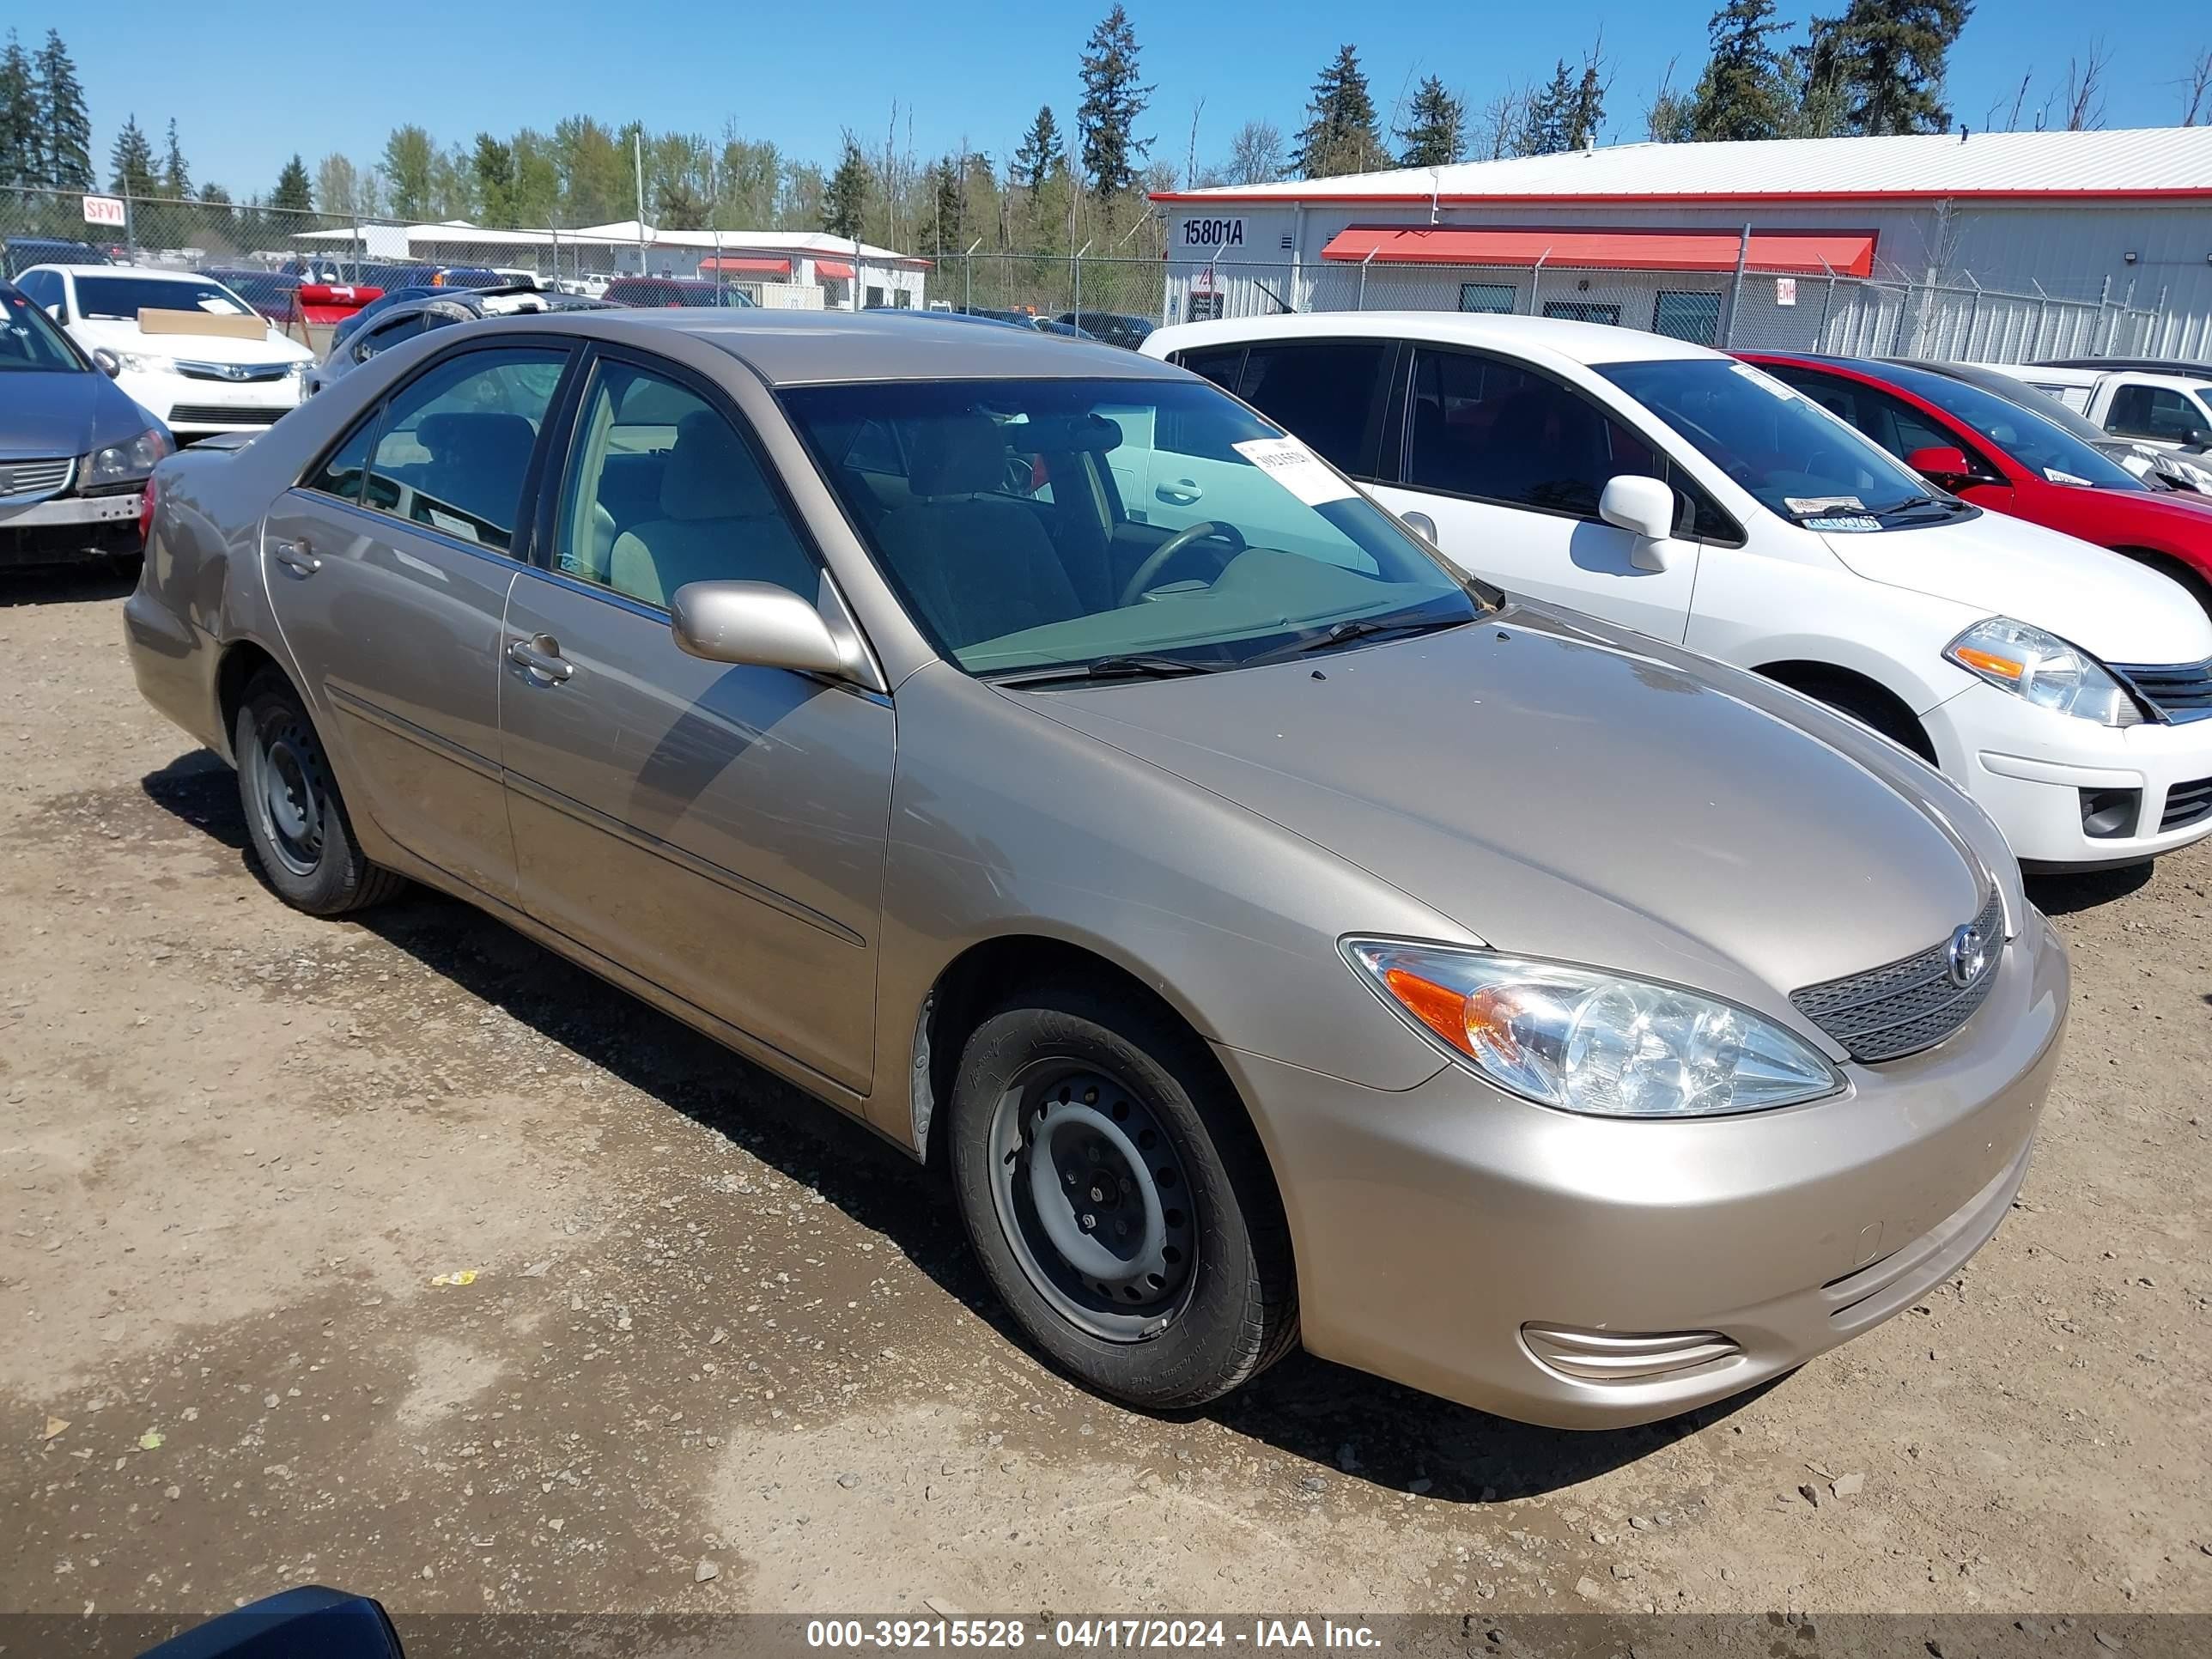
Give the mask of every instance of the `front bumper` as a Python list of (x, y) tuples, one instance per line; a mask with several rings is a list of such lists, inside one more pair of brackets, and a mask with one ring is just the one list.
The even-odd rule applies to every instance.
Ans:
[[(2212, 720), (2109, 728), (2033, 708), (1996, 687), (1977, 684), (1923, 715), (1946, 770), (1997, 823), (2016, 858), (2029, 866), (2087, 868), (2139, 863), (2212, 836), (2212, 810), (2191, 818), (2212, 775)], [(2094, 837), (2084, 830), (2084, 791), (2105, 797), (2111, 792), (2136, 792), (2136, 799), (2124, 834)]]
[(64, 562), (81, 557), (137, 555), (142, 549), (138, 525), (142, 495), (135, 490), (120, 494), (88, 496), (71, 494), (16, 507), (0, 507), (0, 564), (38, 564)]
[(2038, 912), (2006, 948), (1990, 996), (1963, 1030), (1934, 1050), (1876, 1067), (1847, 1066), (1848, 1094), (1801, 1108), (1705, 1121), (1629, 1122), (1556, 1113), (1494, 1091), (1455, 1066), (1402, 1094), (1369, 1090), (1231, 1049), (1220, 1054), (1260, 1122), (1291, 1223), (1305, 1346), (1314, 1352), (1487, 1411), (1554, 1427), (1601, 1428), (1660, 1419), (1733, 1395), (1784, 1372), (1900, 1310), (1953, 1271), (1994, 1233), (2021, 1182), (2067, 1016), (2068, 971), (2062, 946)]
[(125, 371), (117, 377), (118, 383), (132, 399), (159, 418), (178, 436), (265, 428), (301, 403), (304, 388), (299, 378), (239, 383), (191, 378), (179, 374)]

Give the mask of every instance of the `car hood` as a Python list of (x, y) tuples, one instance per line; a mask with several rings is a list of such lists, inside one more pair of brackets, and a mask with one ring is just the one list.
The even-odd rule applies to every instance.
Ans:
[(88, 349), (103, 346), (112, 349), (154, 354), (190, 361), (228, 363), (259, 363), (311, 360), (313, 353), (271, 328), (262, 339), (252, 340), (211, 335), (143, 332), (135, 319), (79, 319), (71, 331)]
[(1983, 512), (1949, 523), (1875, 533), (1827, 532), (1823, 538), (1844, 565), (1865, 579), (1957, 602), (1987, 615), (2009, 617), (2056, 634), (2104, 660), (2140, 664), (2194, 662), (2212, 655), (2212, 621), (2179, 585), (2127, 557), (2075, 538), (2005, 514)]
[(1772, 1006), (1778, 994), (1923, 951), (1976, 915), (1990, 877), (1948, 814), (1974, 810), (1916, 760), (1852, 726), (1817, 714), (1862, 757), (1819, 741), (1790, 718), (1802, 702), (1732, 670), (1518, 605), (1496, 617), (1445, 632), (1274, 665), (1163, 681), (1007, 695), (1319, 844), (1421, 902), (1497, 949), (1617, 968)]
[(8, 372), (0, 375), (0, 459), (82, 456), (102, 446), (133, 437), (157, 423), (102, 373)]

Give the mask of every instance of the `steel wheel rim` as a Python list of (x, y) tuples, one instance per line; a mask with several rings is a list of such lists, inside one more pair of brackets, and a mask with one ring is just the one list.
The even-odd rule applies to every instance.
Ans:
[(322, 856), (326, 807), (317, 758), (295, 720), (284, 719), (257, 731), (251, 791), (265, 843), (279, 863), (292, 874), (304, 878), (314, 874)]
[(1090, 1335), (1123, 1344), (1150, 1340), (1168, 1328), (1187, 1307), (1196, 1280), (1197, 1233), (1194, 1196), (1176, 1142), (1142, 1094), (1103, 1069), (1069, 1058), (1033, 1062), (1008, 1084), (994, 1109), (990, 1133), (992, 1190), (998, 1223), (1026, 1279), (1065, 1319)]

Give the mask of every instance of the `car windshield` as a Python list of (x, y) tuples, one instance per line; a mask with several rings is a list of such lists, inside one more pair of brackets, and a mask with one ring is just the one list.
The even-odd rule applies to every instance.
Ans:
[(2146, 486), (2093, 446), (2019, 402), (1941, 374), (1901, 366), (1888, 366), (1882, 372), (1899, 387), (1924, 399), (1988, 440), (2022, 465), (2055, 483), (2138, 491)]
[(1948, 516), (1957, 504), (1931, 497), (1927, 484), (1869, 439), (1778, 380), (1749, 365), (1717, 356), (1595, 365), (1597, 372), (1658, 416), (1777, 515), (1821, 527), (1872, 528), (1866, 521), (1924, 515)]
[(0, 372), (87, 372), (88, 367), (43, 311), (19, 291), (0, 291)]
[(204, 279), (118, 276), (79, 276), (75, 280), (78, 314), (90, 319), (135, 319), (143, 309), (195, 310), (219, 316), (252, 316), (252, 308), (220, 283)]
[(799, 432), (886, 576), (939, 650), (977, 675), (1202, 672), (1378, 634), (1455, 626), (1479, 615), (1478, 587), (1444, 568), (1389, 517), (1296, 441), (1210, 386), (1175, 380), (1041, 380), (843, 385), (787, 389), (781, 395)]

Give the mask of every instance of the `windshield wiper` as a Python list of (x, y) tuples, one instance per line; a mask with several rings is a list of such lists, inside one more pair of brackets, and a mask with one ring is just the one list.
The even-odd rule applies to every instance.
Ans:
[(1014, 671), (1009, 674), (988, 676), (994, 684), (1013, 686), (1090, 680), (1144, 678), (1165, 678), (1217, 672), (1229, 664), (1152, 654), (1126, 654), (1101, 658), (1082, 665), (1069, 664), (1034, 671)]
[(1263, 665), (1385, 634), (1431, 632), (1463, 625), (1473, 619), (1465, 617), (1386, 617), (1357, 618), (1334, 623), (1318, 633), (1304, 635), (1241, 660), (1240, 666)]

